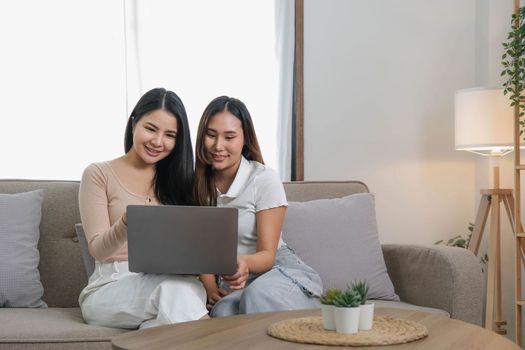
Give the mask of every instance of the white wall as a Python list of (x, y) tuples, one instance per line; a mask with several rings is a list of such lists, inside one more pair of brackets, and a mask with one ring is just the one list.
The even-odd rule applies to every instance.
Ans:
[[(455, 90), (476, 86), (500, 86), (502, 43), (506, 38), (513, 9), (513, 0), (450, 0), (438, 1), (403, 0), (355, 1), (335, 0), (323, 1), (305, 0), (305, 179), (310, 180), (340, 180), (355, 179), (364, 181), (376, 195), (377, 218), (382, 242), (426, 244), (467, 232), (467, 224), (475, 220), (481, 189), (490, 187), (491, 181), (488, 159), (454, 150), (454, 121), (453, 98)], [(514, 240), (505, 212), (502, 207), (503, 318), (508, 322), (507, 337), (514, 340)], [(513, 155), (508, 155), (501, 160), (501, 187), (513, 188)], [(480, 252), (486, 250), (488, 232), (485, 232)]]
[(475, 0), (420, 1), (414, 0), (347, 1), (343, 0), (317, 1), (305, 0), (305, 180), (363, 180), (376, 195), (376, 206), (380, 237), (383, 242), (431, 244), (437, 240), (467, 233), (468, 223), (474, 221), (475, 173), (475, 156), (454, 150), (454, 120), (453, 99), (455, 90), (475, 86)]

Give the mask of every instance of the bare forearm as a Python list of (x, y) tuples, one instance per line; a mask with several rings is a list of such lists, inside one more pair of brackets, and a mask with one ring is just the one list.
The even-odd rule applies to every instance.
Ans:
[(247, 262), (250, 273), (259, 274), (264, 273), (268, 271), (273, 267), (275, 260), (275, 254), (267, 250), (263, 250), (250, 255), (246, 255), (240, 256)]
[(199, 277), (200, 280), (207, 291), (217, 289), (217, 285), (215, 280), (215, 276), (212, 274), (203, 274), (199, 275)]

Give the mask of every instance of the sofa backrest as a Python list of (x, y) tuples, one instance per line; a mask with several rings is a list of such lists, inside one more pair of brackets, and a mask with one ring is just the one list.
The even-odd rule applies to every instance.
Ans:
[[(87, 283), (87, 278), (82, 261), (80, 247), (75, 231), (74, 225), (80, 222), (78, 203), (79, 181), (18, 180), (0, 179), (0, 193), (17, 193), (40, 189), (44, 190), (39, 246), (40, 258), (39, 271), (44, 290), (43, 300), (51, 307), (77, 307), (79, 293)], [(364, 183), (356, 181), (335, 181), (333, 182), (286, 182), (284, 186), (289, 201), (304, 201), (322, 198), (333, 198), (342, 197), (350, 194), (368, 192), (368, 188)]]
[(292, 182), (284, 182), (285, 191), (288, 201), (302, 202), (317, 199), (323, 199), (338, 198), (358, 193), (365, 193), (370, 192), (368, 188), (363, 182), (357, 181), (296, 181)]
[(79, 182), (73, 181), (20, 180), (0, 180), (0, 193), (12, 193), (25, 192), (40, 189), (44, 190), (39, 244), (40, 262), (39, 266), (40, 276), (44, 289), (43, 300), (51, 307), (73, 307), (78, 306), (78, 297), (82, 289), (87, 283), (87, 279), (82, 262), (80, 249), (74, 227), (75, 224), (80, 222), (80, 218), (78, 206), (78, 198)]

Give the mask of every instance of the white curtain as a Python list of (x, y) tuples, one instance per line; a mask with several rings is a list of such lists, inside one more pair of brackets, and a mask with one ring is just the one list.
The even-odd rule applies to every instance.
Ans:
[(81, 1), (59, 0), (25, 0), (21, 1), (0, 1), (0, 104), (2, 109), (0, 147), (0, 178), (29, 178), (59, 180), (79, 180), (85, 167), (90, 163), (113, 159), (123, 154), (123, 135), (125, 123), (124, 59), (122, 3), (118, 1), (97, 0)]
[(221, 95), (228, 95), (244, 101), (251, 113), (266, 164), (278, 171), (284, 179), (290, 179), (290, 138), (294, 39), (293, 41), (294, 1), (198, 0), (124, 0), (127, 89), (128, 106), (130, 110), (142, 94), (152, 88), (161, 86), (174, 91), (180, 96), (186, 106), (193, 140), (194, 140), (199, 119), (206, 105), (214, 98)]
[(143, 89), (140, 59), (139, 33), (138, 12), (138, 7), (137, 0), (122, 0), (123, 5), (124, 25), (125, 66), (125, 88), (127, 117), (129, 116), (135, 104), (145, 91)]
[(291, 178), (291, 154), (292, 142), (291, 138), (292, 128), (293, 98), (295, 33), (295, 0), (289, 0), (285, 1), (279, 0), (275, 0), (276, 16), (276, 46), (279, 80), (278, 107), (278, 138), (279, 152), (278, 159), (281, 177), (283, 181), (289, 181)]

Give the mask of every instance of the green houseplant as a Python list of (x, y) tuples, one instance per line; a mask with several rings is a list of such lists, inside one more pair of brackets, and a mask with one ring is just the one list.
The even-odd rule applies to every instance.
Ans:
[(342, 291), (336, 288), (331, 288), (321, 295), (320, 300), (321, 304), (326, 305), (333, 305), (334, 298), (335, 299), (342, 295)]
[(525, 98), (522, 93), (525, 86), (525, 26), (523, 26), (525, 17), (525, 7), (520, 7), (517, 14), (515, 13), (512, 15), (511, 30), (508, 34), (507, 41), (503, 43), (504, 52), (501, 63), (503, 67), (501, 74), (506, 80), (503, 84), (504, 94), (509, 95), (510, 105), (516, 107), (519, 114), (520, 134), (522, 136), (525, 123), (523, 119), (525, 106)]
[(334, 288), (329, 288), (326, 292), (322, 294), (320, 298), (322, 315), (323, 322), (323, 326), (325, 330), (336, 330), (335, 324), (334, 311), (334, 303), (333, 305), (334, 300), (340, 297), (342, 293), (340, 289)]
[(361, 298), (361, 305), (363, 305), (367, 302), (368, 298), (368, 286), (366, 280), (357, 280), (359, 281), (354, 281), (351, 287), (351, 288), (359, 294)]
[(340, 308), (350, 308), (357, 307), (362, 304), (361, 303), (361, 296), (358, 291), (352, 288), (348, 288), (346, 291), (339, 296), (333, 300), (333, 305)]
[(369, 288), (366, 280), (357, 280), (359, 281), (354, 281), (351, 288), (360, 295), (361, 301), (359, 306), (360, 310), (359, 325), (359, 330), (368, 330), (372, 329), (373, 325), (374, 309), (374, 304), (368, 301), (368, 292)]
[[(449, 239), (445, 242), (444, 240), (439, 240), (433, 244), (439, 245), (443, 245), (468, 249), (470, 242), (474, 229), (474, 224), (469, 222), (468, 227), (469, 234), (465, 237), (462, 235), (457, 235)], [(482, 271), (484, 271), (484, 266), (486, 266), (488, 262), (488, 255), (485, 253), (480, 256), (480, 260)]]
[(356, 289), (349, 287), (339, 296), (333, 300), (334, 308), (334, 313), (336, 332), (348, 334), (357, 333), (359, 328), (359, 324), (361, 299), (361, 295)]

